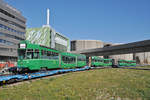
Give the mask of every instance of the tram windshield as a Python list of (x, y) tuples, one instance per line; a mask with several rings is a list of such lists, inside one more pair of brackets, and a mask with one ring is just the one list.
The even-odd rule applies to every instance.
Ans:
[(26, 50), (18, 50), (18, 53), (19, 59), (24, 59), (25, 58), (25, 54)]

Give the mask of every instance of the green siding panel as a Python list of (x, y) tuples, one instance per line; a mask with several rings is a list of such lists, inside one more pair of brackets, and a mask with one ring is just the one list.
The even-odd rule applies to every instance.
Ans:
[(52, 46), (50, 44), (51, 35), (50, 32), (50, 28), (48, 27), (44, 27), (40, 28), (30, 28), (26, 30), (26, 40), (28, 40), (32, 43), (43, 45), (48, 47)]

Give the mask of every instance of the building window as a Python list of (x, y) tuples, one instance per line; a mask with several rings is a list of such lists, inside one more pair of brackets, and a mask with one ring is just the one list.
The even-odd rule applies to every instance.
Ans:
[(71, 51), (76, 51), (76, 41), (71, 41)]
[(4, 36), (15, 39), (20, 40), (25, 40), (16, 36), (5, 33), (0, 32), (0, 36)]
[(25, 33), (26, 32), (21, 32), (8, 27), (4, 25), (0, 24), (0, 28), (8, 30), (8, 31), (17, 33), (19, 35), (24, 35)]
[(12, 25), (20, 28), (24, 29), (26, 28), (12, 21), (10, 21), (6, 19), (0, 17), (0, 21), (1, 20), (8, 23)]
[(0, 48), (0, 51), (3, 51), (8, 52), (10, 50), (7, 48)]
[(25, 24), (25, 21), (22, 20), (18, 18), (13, 15), (2, 9), (0, 9), (0, 12), (10, 17), (15, 19), (24, 24)]
[(6, 40), (0, 39), (0, 43), (2, 43), (8, 45), (17, 45), (17, 44)]

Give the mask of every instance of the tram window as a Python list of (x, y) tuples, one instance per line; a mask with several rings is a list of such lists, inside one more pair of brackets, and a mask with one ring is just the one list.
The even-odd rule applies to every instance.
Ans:
[(51, 52), (49, 51), (47, 51), (47, 59), (51, 59)]
[(80, 62), (81, 61), (84, 59), (80, 58)]
[(59, 57), (58, 58), (58, 53), (54, 53), (53, 56), (54, 59), (58, 59)]
[(25, 54), (26, 50), (18, 50), (18, 53), (19, 59), (24, 59), (25, 58)]
[(64, 63), (74, 63), (75, 61), (75, 57), (63, 56), (62, 59)]
[(78, 57), (78, 61), (81, 61), (81, 59), (82, 58)]
[(92, 62), (95, 62), (95, 59), (92, 59)]
[(119, 61), (119, 63), (122, 63), (122, 61)]
[(95, 62), (94, 58), (93, 60), (92, 58), (92, 62)]
[(76, 58), (74, 56), (73, 61), (73, 62), (77, 61), (75, 60)]
[(75, 57), (70, 57), (70, 61), (69, 59), (70, 62), (68, 63), (74, 63), (75, 61)]
[(70, 58), (70, 63), (73, 63), (75, 61), (73, 59), (75, 58)]
[(95, 62), (98, 62), (96, 61), (98, 60), (94, 59)]
[(27, 49), (27, 52), (33, 52), (33, 49)]
[(33, 59), (38, 59), (39, 57), (39, 50), (37, 49), (36, 48), (33, 55)]
[(64, 63), (68, 63), (66, 61), (66, 57), (64, 56), (63, 55), (62, 59)]
[(64, 55), (63, 58), (64, 63), (66, 63), (66, 57)]
[(49, 59), (58, 59), (58, 53), (53, 52), (49, 51)]
[(54, 52), (50, 52), (50, 59), (54, 59)]
[(39, 57), (39, 53), (37, 52), (35, 52), (33, 56), (33, 59), (38, 59)]
[(67, 59), (68, 63), (70, 63), (72, 62), (72, 58), (71, 57), (67, 57), (68, 61)]
[(65, 61), (65, 57), (63, 55), (62, 57), (62, 61), (64, 62)]
[(71, 57), (67, 57), (68, 59), (68, 63), (71, 63), (72, 62), (72, 58)]
[(66, 63), (69, 63), (69, 59), (70, 58), (66, 57)]
[(44, 50), (41, 50), (41, 55), (44, 55)]
[(92, 62), (94, 62), (94, 59), (92, 59)]
[(103, 62), (103, 60), (100, 60), (100, 62)]
[(108, 60), (104, 60), (104, 63), (109, 63), (109, 61)]
[(73, 58), (73, 62), (75, 62), (75, 58)]
[(39, 52), (39, 50), (37, 49), (35, 49), (35, 52)]
[(43, 59), (47, 59), (47, 52), (43, 50), (42, 51), (42, 57)]
[(81, 56), (80, 61), (85, 61), (85, 59), (86, 58), (82, 57)]
[(27, 54), (26, 58), (28, 59), (32, 59), (33, 57), (33, 52), (27, 52)]

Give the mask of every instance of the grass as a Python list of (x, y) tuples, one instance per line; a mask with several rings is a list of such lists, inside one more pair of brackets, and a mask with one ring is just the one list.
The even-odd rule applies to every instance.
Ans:
[(45, 78), (33, 81), (30, 80), (29, 82), (24, 82), (20, 84), (11, 86), (3, 86), (0, 90), (0, 100), (123, 100), (150, 100), (150, 71), (139, 70), (129, 69), (100, 69), (96, 70), (93, 70), (81, 72), (68, 73), (62, 76)]
[(148, 66), (142, 66), (130, 67), (128, 68), (150, 68), (150, 65), (146, 65)]
[(150, 68), (150, 66), (148, 65), (146, 66), (139, 66), (136, 68)]

